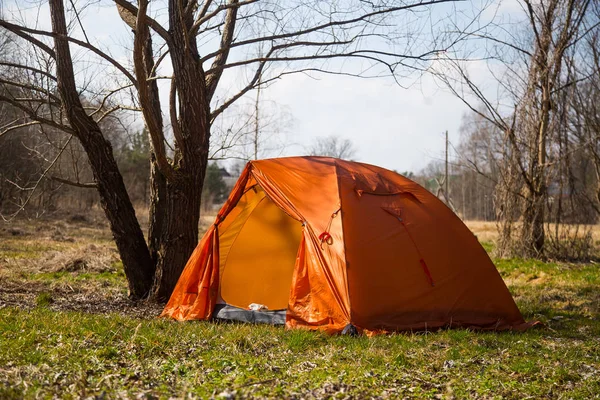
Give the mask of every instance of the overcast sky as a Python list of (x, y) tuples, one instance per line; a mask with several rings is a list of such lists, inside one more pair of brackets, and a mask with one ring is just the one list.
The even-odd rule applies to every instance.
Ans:
[[(298, 74), (285, 77), (265, 90), (263, 96), (287, 108), (293, 117), (293, 123), (286, 128), (285, 139), (288, 144), (281, 155), (296, 155), (305, 153), (305, 148), (319, 136), (335, 135), (351, 141), (357, 150), (355, 159), (400, 171), (418, 171), (433, 160), (443, 158), (444, 132), (448, 129), (451, 142), (458, 143), (461, 120), (467, 109), (461, 101), (436, 84), (431, 77), (425, 76), (406, 89), (398, 86), (390, 79), (362, 79), (343, 76), (323, 75), (314, 77)], [(100, 43), (118, 57), (131, 47), (131, 34), (119, 18), (115, 7), (104, 1), (105, 6), (94, 9), (83, 16), (88, 35), (93, 43)], [(16, 4), (27, 6), (30, 20), (39, 14), (39, 27), (49, 29), (50, 23), (46, 5), (38, 12), (37, 1), (21, 0), (5, 0), (4, 13), (10, 15)], [(516, 0), (504, 0), (502, 4), (502, 12), (511, 13), (519, 9)]]

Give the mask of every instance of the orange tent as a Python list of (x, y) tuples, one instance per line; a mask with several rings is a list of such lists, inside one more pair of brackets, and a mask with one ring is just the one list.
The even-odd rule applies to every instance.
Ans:
[(162, 315), (179, 320), (210, 319), (214, 317), (285, 323), (287, 328), (307, 328), (338, 332), (349, 326), (364, 331), (424, 330), (445, 327), (464, 327), (490, 330), (523, 329), (527, 326), (496, 268), (476, 238), (454, 213), (432, 194), (414, 182), (394, 172), (366, 164), (323, 157), (290, 157), (249, 162), (243, 171), (229, 198), (191, 256)]

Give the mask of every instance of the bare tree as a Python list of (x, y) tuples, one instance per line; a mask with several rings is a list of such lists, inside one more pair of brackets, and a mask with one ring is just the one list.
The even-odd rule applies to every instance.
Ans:
[[(571, 57), (568, 67), (571, 84), (568, 88), (569, 93), (565, 107), (568, 113), (568, 122), (564, 125), (568, 131), (568, 143), (572, 143), (570, 154), (570, 168), (576, 168), (578, 172), (572, 172), (584, 186), (582, 193), (589, 205), (595, 209), (596, 215), (600, 215), (600, 30), (595, 29), (587, 38), (579, 54), (575, 53)], [(600, 4), (594, 3), (591, 12), (594, 16), (595, 21), (600, 21)]]
[(325, 156), (351, 160), (356, 156), (356, 149), (353, 144), (349, 139), (343, 139), (338, 136), (333, 135), (325, 137), (317, 137), (314, 142), (308, 149), (308, 154), (315, 156)]
[(210, 160), (216, 160), (235, 159), (245, 161), (280, 156), (289, 144), (287, 137), (288, 130), (294, 124), (294, 119), (289, 107), (280, 104), (265, 97), (263, 93), (264, 88), (258, 87), (256, 91), (256, 97), (251, 101), (241, 101), (231, 106), (228, 114), (213, 123), (211, 137)]
[[(225, 111), (251, 91), (293, 73), (339, 73), (361, 76), (394, 75), (397, 79), (411, 70), (424, 70), (440, 51), (446, 51), (453, 41), (421, 41), (431, 33), (430, 7), (453, 0), (391, 2), (383, 1), (324, 1), (282, 2), (247, 0), (167, 0), (152, 3), (152, 12), (148, 1), (113, 0), (122, 19), (132, 30), (131, 67), (89, 39), (80, 16), (84, 8), (96, 6), (92, 1), (74, 9), (73, 2), (49, 0), (52, 30), (35, 28), (32, 21), (0, 19), (0, 26), (19, 39), (33, 63), (14, 63), (12, 68), (34, 70), (43, 85), (6, 78), (4, 84), (32, 90), (36, 97), (25, 101), (10, 95), (0, 95), (0, 101), (12, 104), (28, 117), (17, 122), (41, 124), (61, 130), (79, 141), (86, 152), (100, 197), (124, 265), (132, 298), (152, 297), (161, 300), (170, 295), (188, 258), (198, 241), (198, 226), (202, 188), (209, 155), (211, 128)], [(151, 144), (151, 180), (150, 227), (146, 243), (111, 148), (98, 122), (118, 109), (128, 109), (142, 114)], [(119, 78), (108, 79), (100, 71), (94, 78), (115, 84), (109, 89), (92, 91), (93, 79), (84, 83), (77, 72), (78, 59), (71, 54), (74, 49), (119, 74)], [(107, 110), (102, 107), (91, 110), (81, 99), (86, 96), (98, 98), (103, 106), (111, 99), (121, 97), (122, 102)], [(168, 106), (161, 104), (159, 79), (170, 82)], [(134, 96), (130, 103), (124, 102), (129, 92)], [(235, 84), (223, 83), (227, 75)], [(65, 11), (65, 2), (72, 8)]]
[[(81, 183), (80, 177), (90, 170), (86, 166), (87, 160), (78, 143), (70, 139), (70, 135), (54, 128), (26, 120), (26, 115), (22, 110), (7, 102), (1, 102), (0, 107), (0, 210), (4, 219), (27, 209), (34, 209), (35, 216), (55, 211), (61, 198), (65, 198), (77, 191), (75, 187), (83, 188), (89, 185)], [(23, 103), (34, 102), (41, 83), (35, 76), (40, 72), (34, 68), (25, 69), (13, 68), (19, 61), (18, 53), (19, 45), (18, 41), (5, 31), (1, 31), (0, 50), (2, 54), (0, 65), (0, 95), (17, 99)], [(69, 187), (75, 190), (64, 190), (63, 186), (65, 182), (78, 184)], [(18, 86), (8, 84), (11, 82), (29, 82)], [(33, 104), (40, 110), (45, 104)]]
[[(597, 26), (585, 27), (586, 16), (592, 1), (555, 0), (540, 2), (525, 0), (519, 2), (522, 8), (523, 29), (516, 31), (493, 21), (468, 32), (468, 36), (480, 47), (484, 43), (484, 53), (468, 48), (470, 59), (487, 63), (493, 76), (497, 79), (498, 89), (505, 95), (498, 98), (491, 97), (481, 84), (471, 77), (467, 62), (457, 61), (458, 57), (448, 60), (441, 59), (439, 68), (431, 71), (474, 112), (494, 125), (502, 136), (502, 164), (496, 190), (496, 209), (500, 223), (501, 238), (498, 249), (501, 254), (513, 253), (518, 255), (539, 257), (543, 254), (545, 237), (544, 226), (548, 184), (548, 157), (549, 141), (559, 121), (556, 105), (563, 90), (567, 87), (562, 80), (567, 51), (575, 46)], [(514, 222), (520, 218), (519, 235), (514, 235)], [(483, 104), (483, 110), (477, 106)]]

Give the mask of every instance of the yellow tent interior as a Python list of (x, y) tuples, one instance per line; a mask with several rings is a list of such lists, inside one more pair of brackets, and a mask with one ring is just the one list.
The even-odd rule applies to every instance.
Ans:
[(302, 224), (289, 216), (269, 199), (258, 185), (254, 185), (251, 189), (246, 191), (237, 205), (221, 224), (219, 232), (220, 254), (220, 297), (228, 304), (245, 309), (252, 303), (258, 303), (266, 306), (271, 310), (285, 309), (287, 307), (295, 262), (302, 233)]

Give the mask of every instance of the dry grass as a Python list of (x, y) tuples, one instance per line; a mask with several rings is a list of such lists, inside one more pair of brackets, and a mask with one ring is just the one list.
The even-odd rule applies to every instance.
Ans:
[(102, 216), (96, 213), (91, 213), (85, 216), (77, 214), (60, 220), (48, 219), (19, 220), (0, 226), (0, 307), (17, 307), (30, 310), (35, 308), (41, 299), (45, 299), (51, 309), (63, 311), (75, 310), (93, 313), (119, 312), (127, 315), (156, 316), (161, 306), (144, 304), (134, 304), (128, 300), (126, 283), (121, 262), (107, 225)]
[[(496, 222), (492, 221), (484, 221), (470, 220), (464, 222), (467, 226), (478, 238), (482, 242), (494, 242), (498, 239), (498, 234)], [(600, 243), (600, 224), (594, 225), (586, 225), (572, 226), (568, 227), (564, 225), (559, 226), (559, 230), (567, 229), (571, 232), (575, 232), (578, 228), (580, 233), (588, 229), (589, 229), (595, 244)], [(553, 230), (556, 228), (556, 224), (549, 224), (548, 227)]]
[(483, 221), (469, 220), (471, 221), (464, 221), (467, 226), (479, 240), (481, 242), (495, 242), (498, 237), (497, 227), (495, 222)]

